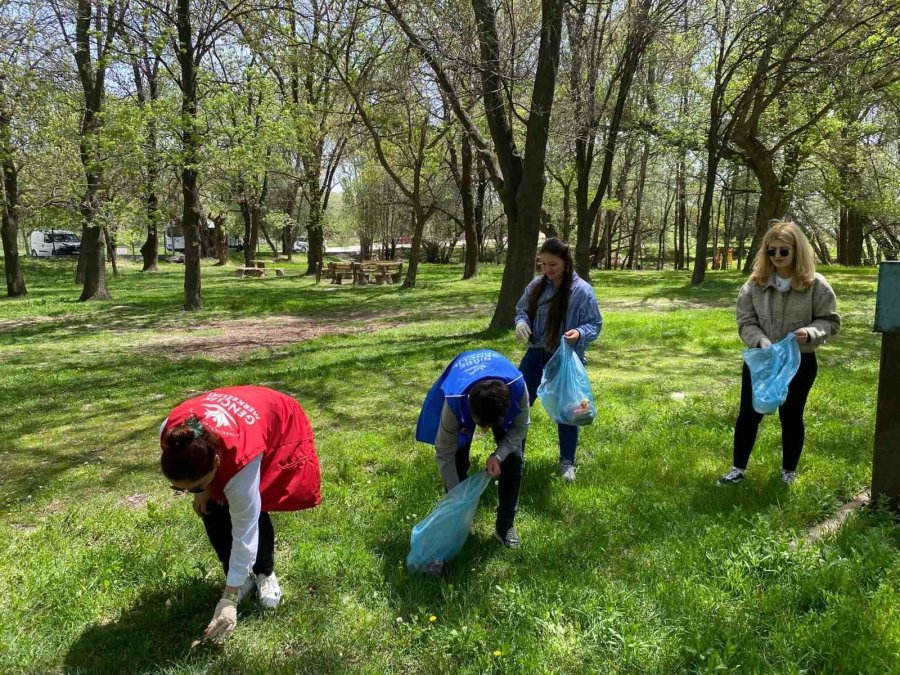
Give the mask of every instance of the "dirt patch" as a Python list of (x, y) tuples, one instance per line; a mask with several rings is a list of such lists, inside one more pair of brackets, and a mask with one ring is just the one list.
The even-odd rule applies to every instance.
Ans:
[(124, 504), (129, 507), (135, 509), (139, 508), (145, 504), (151, 496), (147, 494), (136, 493), (126, 497), (123, 501)]
[(54, 317), (48, 316), (31, 316), (12, 319), (0, 320), (0, 332), (7, 330), (11, 330), (34, 325), (38, 325), (46, 323), (56, 322), (60, 322), (68, 320), (69, 316), (58, 316)]
[(652, 310), (695, 309), (716, 309), (734, 306), (733, 300), (720, 300), (698, 301), (683, 300), (671, 298), (656, 298), (641, 300), (606, 300), (600, 299), (601, 310), (609, 309), (622, 310), (637, 310), (641, 309)]
[(231, 360), (258, 349), (275, 349), (318, 338), (325, 335), (350, 334), (369, 332), (398, 326), (402, 323), (380, 320), (376, 314), (365, 314), (361, 312), (343, 315), (330, 321), (294, 316), (278, 316), (207, 323), (201, 326), (194, 326), (188, 331), (171, 335), (140, 350), (144, 354), (162, 355), (176, 361), (184, 358), (202, 356), (223, 360)]

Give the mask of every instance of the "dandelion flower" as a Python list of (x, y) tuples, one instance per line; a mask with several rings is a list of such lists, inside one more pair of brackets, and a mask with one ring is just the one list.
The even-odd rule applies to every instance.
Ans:
[(434, 615), (430, 615), (429, 617), (429, 621), (432, 622), (436, 621), (437, 617)]
[(492, 653), (495, 657), (499, 657), (503, 655), (502, 654), (501, 650), (496, 650)]

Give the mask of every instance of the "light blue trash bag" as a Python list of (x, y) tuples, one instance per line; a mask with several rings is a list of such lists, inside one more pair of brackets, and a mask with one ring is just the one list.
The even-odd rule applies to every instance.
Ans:
[(408, 569), (413, 572), (425, 572), (433, 574), (440, 574), (444, 563), (455, 557), (461, 549), (469, 535), (475, 512), (482, 494), (491, 480), (486, 471), (482, 470), (463, 481), (445, 495), (427, 517), (420, 522), (413, 528), (410, 540), (411, 549), (406, 560)]
[(761, 414), (772, 414), (783, 404), (787, 397), (789, 384), (798, 371), (800, 364), (800, 351), (795, 335), (790, 332), (785, 338), (767, 348), (744, 349), (742, 353), (743, 358), (750, 371), (752, 387), (752, 401), (754, 410)]
[(580, 426), (591, 425), (596, 415), (596, 408), (594, 398), (586, 369), (577, 354), (565, 339), (561, 339), (559, 348), (545, 366), (537, 394), (549, 416), (558, 423)]

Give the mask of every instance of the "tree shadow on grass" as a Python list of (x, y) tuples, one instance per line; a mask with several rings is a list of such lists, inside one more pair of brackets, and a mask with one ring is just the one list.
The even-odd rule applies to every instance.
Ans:
[(143, 597), (133, 606), (124, 610), (118, 620), (103, 625), (97, 624), (88, 627), (71, 646), (65, 658), (65, 671), (75, 673), (136, 673), (156, 670), (163, 666), (206, 661), (213, 652), (209, 647), (191, 651), (191, 642), (199, 636), (219, 591), (218, 587), (199, 579), (194, 579), (172, 590), (155, 592)]

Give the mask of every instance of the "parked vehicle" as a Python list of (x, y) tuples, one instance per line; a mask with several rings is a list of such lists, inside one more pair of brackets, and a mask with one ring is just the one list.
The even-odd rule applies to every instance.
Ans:
[(304, 253), (308, 252), (309, 248), (308, 242), (299, 240), (294, 243), (293, 247), (293, 251), (297, 253)]
[(30, 241), (31, 255), (35, 257), (48, 257), (53, 256), (76, 255), (80, 253), (80, 240), (74, 232), (63, 230), (34, 230), (31, 235)]

